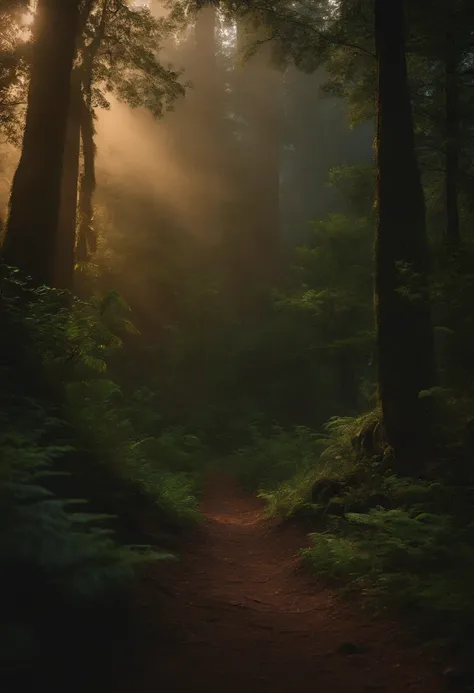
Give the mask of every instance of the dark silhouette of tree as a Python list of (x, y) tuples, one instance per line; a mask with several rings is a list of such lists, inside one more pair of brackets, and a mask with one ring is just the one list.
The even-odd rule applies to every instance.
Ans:
[(60, 202), (61, 181), (70, 97), (70, 81), (75, 52), (79, 13), (79, 0), (39, 0), (34, 26), (34, 39), (26, 121), (20, 161), (13, 181), (3, 255), (6, 262), (19, 267), (29, 275), (36, 284), (52, 284)]
[[(89, 0), (82, 6), (77, 38), (78, 48), (80, 59), (74, 68), (71, 78), (71, 90), (62, 182), (60, 218), (55, 260), (55, 286), (69, 290), (73, 289), (73, 279), (76, 256), (76, 228), (79, 182), (80, 176), (81, 126), (85, 119), (89, 120), (89, 115), (84, 114), (85, 108), (83, 93), (83, 83), (87, 76), (90, 83), (93, 62), (100, 40), (95, 36), (86, 49), (86, 38), (85, 31), (92, 11), (96, 4), (96, 0)], [(105, 2), (102, 14), (102, 22), (104, 22), (108, 3)], [(92, 169), (94, 172), (94, 165), (92, 161)]]
[[(109, 108), (108, 96), (112, 94), (133, 107), (145, 107), (158, 118), (185, 90), (178, 80), (179, 74), (169, 67), (164, 67), (159, 60), (160, 43), (169, 30), (165, 23), (154, 19), (146, 9), (130, 8), (124, 0), (91, 0), (83, 6), (78, 37), (78, 59), (72, 75), (68, 132), (62, 188), (61, 220), (55, 262), (56, 272), (55, 276), (56, 286), (72, 290), (75, 262), (87, 262), (95, 252), (97, 240), (94, 225), (94, 210), (93, 199), (96, 186), (95, 163), (95, 110), (100, 107)], [(81, 141), (82, 145), (82, 168), (81, 163)]]
[(420, 391), (431, 388), (434, 383), (434, 358), (433, 335), (426, 283), (427, 261), (427, 246), (424, 196), (416, 157), (405, 50), (405, 20), (403, 0), (386, 1), (377, 0), (375, 4), (375, 27), (378, 69), (377, 125), (377, 214), (375, 285), (379, 391), (387, 440), (399, 456), (408, 454), (412, 462), (428, 442), (426, 437), (429, 426), (427, 400), (419, 397)]
[(80, 168), (81, 138), (81, 117), (82, 100), (80, 71), (76, 68), (73, 72), (71, 82), (71, 97), (68, 120), (61, 191), (61, 203), (58, 234), (55, 257), (55, 270), (54, 285), (59, 288), (66, 289), (72, 289), (75, 260), (77, 203)]
[(459, 193), (460, 134), (459, 89), (459, 59), (456, 47), (456, 33), (454, 29), (453, 13), (449, 9), (446, 14), (445, 49), (444, 65), (445, 69), (445, 169), (446, 241), (450, 249), (456, 249), (460, 242)]

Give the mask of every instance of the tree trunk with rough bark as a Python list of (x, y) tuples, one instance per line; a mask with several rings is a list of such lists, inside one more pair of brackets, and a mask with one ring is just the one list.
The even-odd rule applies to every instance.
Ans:
[(81, 112), (82, 100), (80, 71), (75, 71), (72, 76), (71, 87), (71, 95), (63, 169), (61, 192), (61, 202), (55, 264), (55, 287), (73, 291), (77, 220), (78, 190), (80, 166), (81, 134)]
[(56, 250), (63, 164), (70, 96), (70, 80), (76, 48), (76, 37), (79, 15), (79, 0), (39, 0), (34, 27), (34, 44), (28, 97), (27, 114), (20, 161), (13, 180), (7, 227), (2, 254), (5, 262), (19, 267), (28, 274), (37, 285), (54, 283), (54, 269)]
[(451, 252), (457, 250), (461, 242), (460, 231), (458, 194), (459, 190), (459, 151), (460, 147), (459, 140), (459, 87), (458, 64), (455, 33), (451, 28), (454, 21), (450, 11), (448, 11), (445, 51), (445, 189), (446, 223), (445, 240), (447, 246)]
[(402, 467), (406, 461), (405, 470), (417, 472), (415, 466), (422, 450), (430, 445), (431, 411), (428, 398), (419, 398), (419, 392), (434, 386), (435, 372), (433, 334), (426, 277), (428, 266), (428, 255), (424, 197), (415, 150), (411, 104), (408, 85), (405, 49), (405, 17), (403, 0), (375, 0), (375, 22), (378, 70), (377, 139), (377, 231), (376, 235), (375, 302), (377, 338), (379, 392), (382, 408), (385, 435)]
[(110, 14), (110, 0), (103, 0), (100, 22), (92, 41), (84, 52), (81, 72), (83, 90), (79, 112), (80, 116), (83, 163), (83, 174), (80, 181), (79, 198), (79, 223), (77, 249), (77, 259), (81, 262), (88, 262), (97, 249), (97, 232), (94, 226), (94, 213), (93, 200), (96, 187), (95, 162), (96, 156), (94, 113), (92, 102), (92, 92), (94, 63), (104, 38)]
[(96, 232), (93, 221), (94, 214), (93, 199), (96, 187), (95, 165), (96, 149), (94, 140), (95, 130), (93, 113), (90, 107), (83, 98), (80, 111), (81, 117), (81, 130), (83, 161), (83, 172), (80, 183), (79, 198), (79, 224), (77, 254), (79, 262), (87, 262), (96, 250), (97, 243)]

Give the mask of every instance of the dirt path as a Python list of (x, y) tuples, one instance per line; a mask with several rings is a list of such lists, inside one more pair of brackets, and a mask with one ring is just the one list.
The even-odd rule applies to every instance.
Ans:
[[(387, 693), (439, 693), (442, 689), (440, 677), (436, 676), (417, 648), (397, 638), (395, 626), (370, 620), (338, 602), (330, 591), (318, 589), (298, 568), (297, 552), (303, 537), (295, 528), (281, 529), (262, 519), (262, 507), (258, 499), (244, 498), (231, 482), (220, 479), (210, 484), (202, 504), (202, 511), (206, 519), (201, 538), (192, 544), (180, 563), (164, 568), (162, 563), (146, 579), (141, 603), (151, 628), (147, 641), (139, 645), (140, 656), (128, 670), (129, 684), (122, 680), (125, 689), (147, 693), (162, 690), (168, 693), (295, 693), (302, 690), (323, 693), (362, 693), (380, 691)], [(173, 623), (173, 631), (163, 639), (154, 630), (153, 624), (158, 618)], [(350, 655), (336, 651), (344, 641), (362, 645), (363, 652)], [(167, 582), (166, 613), (157, 613), (155, 604), (163, 602), (163, 581)]]

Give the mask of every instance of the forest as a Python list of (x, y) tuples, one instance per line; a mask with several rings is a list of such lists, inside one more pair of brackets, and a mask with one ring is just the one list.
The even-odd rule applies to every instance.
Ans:
[(219, 693), (292, 693), (309, 688), (325, 693), (474, 691), (474, 363), (470, 341), (474, 336), (474, 13), (472, 0), (35, 0), (0, 0), (0, 658), (4, 693), (48, 687), (49, 691)]

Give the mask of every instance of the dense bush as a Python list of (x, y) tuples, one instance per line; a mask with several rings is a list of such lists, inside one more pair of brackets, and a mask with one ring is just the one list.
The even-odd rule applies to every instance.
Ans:
[(262, 434), (257, 427), (250, 428), (253, 439), (252, 444), (240, 449), (227, 461), (227, 465), (233, 472), (247, 490), (265, 489), (270, 491), (294, 475), (307, 472), (313, 468), (315, 457), (322, 448), (322, 438), (314, 432), (301, 426), (289, 431), (275, 425), (270, 436)]
[(163, 431), (143, 388), (128, 399), (106, 373), (109, 354), (122, 345), (121, 334), (134, 331), (126, 306), (116, 294), (85, 302), (46, 288), (30, 290), (16, 272), (3, 267), (0, 290), (0, 310), (2, 322), (1, 370), (5, 386), (0, 396), (0, 580), (2, 595), (2, 657), (9, 659), (33, 653), (44, 636), (44, 604), (54, 612), (55, 605), (108, 598), (129, 582), (142, 562), (173, 557), (169, 553), (148, 547), (124, 544), (114, 530), (117, 523), (109, 513), (111, 509), (127, 514), (127, 506), (139, 502), (157, 510), (155, 522), (163, 518), (176, 525), (197, 521), (195, 485), (205, 453), (199, 440), (180, 430)]
[(472, 523), (460, 529), (454, 518), (443, 514), (426, 512), (421, 508), (374, 508), (365, 513), (347, 513), (343, 518), (333, 519), (326, 532), (312, 535), (312, 545), (303, 551), (303, 559), (318, 575), (340, 580), (351, 589), (356, 589), (378, 606), (395, 606), (417, 620), (430, 636), (456, 636), (469, 639), (474, 619), (474, 603), (472, 593), (472, 582), (474, 578), (473, 543), (474, 539)]
[[(471, 586), (474, 579), (472, 505), (472, 486), (451, 481), (452, 473), (448, 468), (442, 476), (437, 465), (433, 465), (432, 473), (422, 480), (397, 475), (390, 449), (381, 447), (379, 455), (367, 454), (361, 444), (367, 445), (367, 432), (372, 432), (370, 441), (373, 446), (380, 414), (377, 410), (364, 416), (331, 420), (326, 428), (325, 446), (317, 455), (308, 448), (307, 464), (285, 480), (263, 488), (258, 494), (267, 501), (267, 513), (285, 519), (298, 517), (310, 522), (313, 528), (310, 547), (302, 551), (303, 562), (315, 573), (351, 591), (357, 590), (375, 608), (397, 607), (416, 620), (429, 637), (453, 638), (458, 642), (469, 638), (474, 620), (474, 605)], [(273, 446), (266, 442), (260, 442), (261, 451)], [(282, 446), (280, 462), (287, 460)], [(449, 401), (444, 400), (444, 407), (449, 409)], [(291, 433), (286, 446), (291, 447)]]

